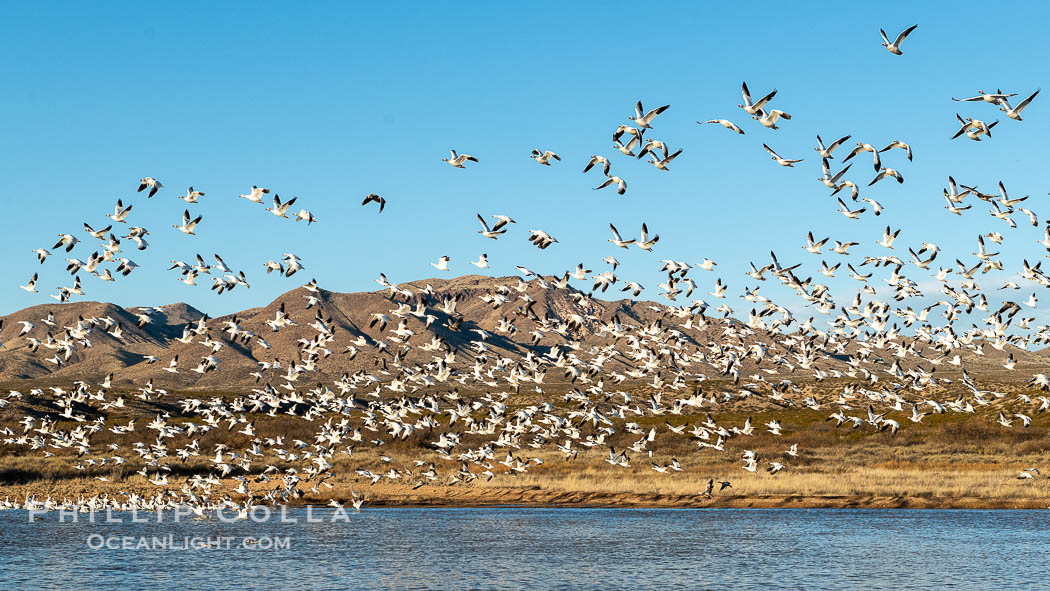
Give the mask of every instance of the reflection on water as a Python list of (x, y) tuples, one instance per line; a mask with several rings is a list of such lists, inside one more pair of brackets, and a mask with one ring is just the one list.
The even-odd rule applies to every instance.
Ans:
[[(313, 511), (320, 522), (307, 522), (304, 509), (288, 510), (295, 523), (281, 523), (276, 516), (267, 522), (202, 520), (157, 523), (153, 514), (141, 524), (124, 517), (120, 523), (59, 522), (57, 512), (31, 524), (26, 511), (0, 511), (0, 589), (151, 589), (156, 588), (235, 589), (586, 589), (644, 588), (649, 589), (938, 589), (950, 586), (961, 589), (1011, 589), (1046, 588), (1050, 564), (1047, 528), (1050, 512), (1024, 511), (900, 510), (676, 510), (483, 508), (479, 509), (368, 509), (333, 521), (330, 509)], [(174, 540), (177, 548), (188, 538), (231, 538), (230, 548), (182, 549), (92, 549), (88, 539), (156, 537)], [(271, 539), (289, 538), (291, 548), (263, 548)], [(241, 548), (244, 536), (258, 540)]]

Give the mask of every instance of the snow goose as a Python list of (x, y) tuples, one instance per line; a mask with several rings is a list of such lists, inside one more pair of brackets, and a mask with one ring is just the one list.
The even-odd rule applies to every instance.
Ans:
[(859, 189), (857, 185), (852, 181), (848, 180), (844, 180), (837, 185), (831, 195), (832, 196), (836, 195), (839, 191), (847, 187), (851, 189), (851, 198), (854, 202), (858, 199), (859, 193)]
[(653, 247), (659, 240), (659, 235), (655, 235), (650, 240), (646, 223), (642, 222), (640, 237), (633, 243), (644, 251), (651, 251)]
[(537, 149), (533, 149), (530, 157), (543, 165), (550, 166), (550, 160), (553, 159), (559, 161), (562, 159), (557, 154), (551, 151), (541, 151)]
[(275, 194), (273, 199), (273, 203), (272, 207), (264, 208), (277, 217), (288, 219), (287, 211), (292, 206), (298, 197), (294, 197), (286, 202), (282, 203), (279, 197), (279, 195)]
[(449, 271), (448, 264), (450, 261), (450, 257), (446, 256), (439, 257), (439, 262), (437, 263), (430, 262), (429, 264), (436, 269), (440, 271)]
[(119, 198), (112, 214), (107, 214), (105, 215), (115, 222), (122, 223), (126, 223), (126, 218), (134, 205), (123, 207), (122, 201)]
[(857, 142), (857, 147), (852, 150), (843, 161), (845, 163), (861, 152), (871, 152), (874, 157), (874, 170), (879, 171), (881, 167), (881, 162), (878, 149), (870, 144), (861, 142)]
[(285, 277), (290, 277), (300, 270), (305, 269), (305, 268), (302, 264), (302, 260), (296, 255), (292, 253), (284, 253), (285, 273)]
[(613, 147), (625, 155), (633, 157), (637, 155), (633, 152), (633, 148), (640, 143), (639, 137), (633, 137), (625, 144), (618, 139), (614, 139)]
[(21, 285), (18, 287), (28, 292), (35, 293), (39, 292), (37, 291), (36, 286), (39, 274), (35, 273), (26, 285)]
[(191, 185), (187, 191), (186, 195), (180, 195), (179, 198), (182, 199), (188, 203), (197, 203), (200, 197), (205, 196), (205, 193), (200, 191), (195, 190)]
[(39, 248), (32, 251), (37, 257), (40, 263), (43, 264), (47, 257), (51, 255), (51, 252), (43, 248)]
[(128, 258), (120, 258), (118, 267), (117, 266), (116, 271), (126, 277), (136, 268), (139, 266)]
[(624, 195), (627, 189), (627, 182), (618, 176), (611, 176), (598, 186), (593, 189), (596, 190), (600, 190), (613, 184), (617, 184), (617, 193), (620, 195)]
[(192, 219), (187, 208), (184, 212), (181, 225), (174, 225), (172, 226), (185, 234), (191, 235), (195, 235), (195, 229), (202, 219), (202, 215)]
[(887, 49), (891, 53), (898, 55), (903, 55), (900, 46), (908, 35), (917, 28), (917, 25), (912, 25), (899, 34), (891, 44), (884, 30), (880, 28), (880, 32), (883, 42), (881, 45)]
[(850, 219), (858, 219), (860, 214), (864, 213), (866, 210), (866, 208), (861, 208), (857, 210), (850, 210), (842, 200), (840, 197), (837, 201), (841, 208), (837, 210), (841, 213), (846, 217)]
[(643, 114), (644, 110), (641, 101), (638, 101), (635, 106), (635, 117), (628, 117), (628, 119), (634, 121), (636, 125), (643, 129), (651, 129), (651, 122), (659, 115), (666, 111), (669, 107), (669, 105), (665, 105), (651, 110)]
[(790, 120), (791, 116), (783, 111), (774, 109), (767, 113), (763, 110), (760, 109), (758, 113), (751, 117), (756, 120), (765, 127), (775, 130), (780, 129), (775, 123), (781, 118), (786, 120)]
[(1038, 89), (1015, 107), (1011, 107), (1007, 99), (1003, 98), (1000, 102), (1000, 110), (1004, 112), (1009, 118), (1019, 121), (1022, 121), (1020, 114), (1031, 102), (1039, 93), (1040, 89)]
[(818, 179), (827, 187), (836, 190), (840, 188), (839, 181), (844, 174), (849, 170), (852, 164), (847, 165), (835, 174), (831, 175), (830, 166), (828, 161), (825, 157), (822, 161), (822, 166), (823, 176)]
[(159, 190), (163, 185), (155, 179), (151, 177), (147, 177), (140, 179), (140, 184), (136, 192), (141, 192), (148, 187), (151, 189), (148, 194), (148, 198), (152, 198)]
[(77, 238), (69, 234), (59, 234), (60, 239), (52, 248), (56, 249), (64, 246), (66, 252), (70, 252), (78, 242), (81, 242)]
[(652, 152), (654, 158), (647, 161), (659, 170), (669, 170), (668, 167), (672, 161), (682, 153), (682, 149), (679, 150), (669, 155), (662, 159), (659, 159), (655, 154), (657, 153)]
[(583, 173), (586, 173), (597, 164), (602, 164), (604, 175), (608, 176), (610, 169), (610, 162), (604, 156), (596, 155), (592, 155), (588, 163), (583, 170)]
[(546, 232), (541, 230), (537, 230), (529, 229), (530, 235), (528, 240), (537, 247), (542, 250), (547, 248), (554, 243), (559, 241)]
[(483, 252), (480, 256), (478, 261), (472, 261), (469, 263), (481, 269), (485, 269), (489, 267), (488, 263), (487, 254)]
[(953, 101), (960, 102), (975, 102), (982, 101), (997, 105), (1003, 100), (1017, 95), (1015, 94), (1004, 94), (999, 90), (995, 93), (986, 93), (982, 90), (978, 90), (978, 95), (973, 97), (961, 99), (952, 98)]
[(827, 237), (819, 241), (815, 241), (813, 234), (810, 231), (807, 235), (807, 243), (801, 248), (812, 254), (821, 254), (821, 248), (828, 242), (829, 238)]
[(775, 161), (782, 166), (789, 167), (793, 167), (795, 163), (803, 161), (802, 159), (786, 159), (781, 157), (765, 143), (761, 144), (765, 150), (771, 155), (771, 159)]
[(860, 244), (856, 242), (844, 242), (835, 241), (831, 251), (837, 254), (848, 256), (849, 254), (849, 249)]
[(903, 176), (897, 171), (891, 168), (883, 168), (867, 186), (871, 186), (883, 179), (892, 177), (896, 179), (900, 185), (904, 182)]
[(879, 151), (880, 153), (888, 151), (892, 149), (902, 149), (906, 151), (907, 159), (912, 162), (912, 151), (911, 146), (907, 143), (898, 140), (894, 140), (885, 147)]
[(991, 124), (987, 124), (981, 120), (970, 118), (964, 118), (957, 113), (956, 116), (960, 126), (959, 130), (953, 135), (951, 139), (955, 139), (964, 134), (970, 139), (976, 141), (981, 141), (979, 136), (983, 134), (991, 138), (991, 128), (995, 126), (999, 121), (996, 121)]
[[(737, 106), (743, 109), (750, 115), (758, 115), (763, 112), (763, 107), (777, 94), (778, 90), (774, 89), (756, 102), (752, 102), (751, 96), (748, 88), (746, 82), (743, 82), (741, 89), (742, 96), (744, 103)], [(790, 117), (785, 118), (790, 120)]]
[(620, 248), (627, 249), (630, 244), (633, 244), (637, 241), (634, 239), (626, 240), (622, 239), (619, 233), (613, 224), (609, 225), (614, 238), (607, 240)]
[(873, 199), (865, 197), (860, 200), (866, 202), (870, 205), (875, 216), (880, 216), (884, 209), (882, 205), (878, 202)]
[(491, 229), (479, 213), (475, 215), (483, 228), (477, 232), (487, 238), (496, 239), (501, 235), (507, 232), (507, 229), (505, 228), (506, 222), (502, 220), (498, 221)]
[(717, 124), (727, 129), (729, 129), (741, 135), (746, 133), (734, 123), (726, 119), (711, 119), (713, 120), (701, 121), (696, 121), (696, 123), (701, 125), (708, 124)]
[(305, 209), (300, 209), (300, 211), (294, 214), (295, 218), (295, 221), (307, 221), (309, 225), (317, 221), (316, 217), (309, 211)]
[(473, 156), (466, 154), (458, 154), (454, 149), (450, 151), (451, 158), (442, 158), (442, 161), (446, 162), (450, 165), (457, 168), (465, 168), (464, 163), (468, 161), (477, 163), (478, 159)]
[(876, 242), (876, 244), (892, 250), (893, 248), (892, 244), (899, 235), (901, 230), (891, 231), (890, 226), (886, 226), (881, 240)]
[(613, 134), (612, 139), (613, 142), (617, 142), (624, 134), (630, 135), (640, 140), (644, 134), (645, 129), (640, 129), (627, 125), (619, 125)]
[(270, 189), (266, 188), (262, 188), (255, 185), (252, 185), (248, 194), (242, 194), (238, 196), (240, 197), (256, 203), (263, 203), (263, 194), (270, 194)]
[(950, 212), (957, 215), (961, 216), (963, 211), (970, 209), (972, 207), (971, 205), (963, 206), (959, 206), (951, 199), (945, 194), (945, 199), (948, 204), (944, 207)]
[(819, 133), (816, 137), (817, 143), (817, 147), (812, 148), (824, 159), (833, 159), (833, 152), (845, 142), (851, 138), (851, 135), (845, 136), (831, 143), (829, 146), (825, 147)]
[(88, 223), (84, 223), (84, 228), (87, 233), (95, 238), (105, 242), (106, 240), (105, 234), (112, 229), (112, 224), (106, 227), (98, 230), (93, 229)]

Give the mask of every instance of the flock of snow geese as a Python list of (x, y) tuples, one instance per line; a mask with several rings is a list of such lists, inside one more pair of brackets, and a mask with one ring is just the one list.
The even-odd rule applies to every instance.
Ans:
[[(1050, 397), (982, 390), (964, 369), (956, 380), (935, 375), (938, 365), (961, 367), (963, 355), (985, 355), (985, 347), (1010, 352), (1003, 368), (1014, 371), (1013, 350), (1050, 343), (1050, 326), (1035, 326), (1021, 311), (1037, 307), (1037, 296), (1009, 298), (1022, 285), (1012, 280), (992, 291), (978, 286), (979, 276), (1004, 267), (989, 247), (1007, 239), (997, 230), (979, 236), (975, 262), (933, 268), (941, 248), (925, 241), (899, 259), (893, 246), (902, 231), (887, 226), (877, 242), (889, 254), (850, 260), (850, 248), (859, 244), (808, 235), (802, 248), (811, 255), (841, 255), (843, 262), (821, 261), (819, 273), (831, 278), (843, 264), (860, 289), (850, 301), (835, 301), (830, 290), (776, 255), (744, 272), (756, 284), (774, 279), (827, 319), (827, 327), (798, 317), (751, 286), (740, 297), (753, 307), (744, 319), (734, 318), (723, 277), (707, 293), (721, 304), (690, 298), (699, 287), (690, 271), (716, 272), (717, 262), (660, 261), (668, 279), (659, 285), (668, 304), (645, 303), (656, 319), (636, 321), (594, 305), (593, 296), (615, 286), (637, 298), (645, 287), (615, 275), (619, 262), (611, 256), (602, 261), (611, 268), (596, 274), (582, 264), (560, 276), (545, 276), (521, 266), (517, 285), (502, 285), (479, 297), (501, 316), (497, 323), (464, 330), (460, 296), (377, 279), (393, 308), (373, 315), (367, 332), (341, 335), (330, 319), (309, 310), (320, 301), (316, 280), (304, 286), (305, 309), (287, 313), (284, 304), (266, 324), (271, 331), (300, 330), (297, 359), (264, 359), (270, 344), (232, 318), (200, 320), (187, 325), (179, 342), (200, 345), (201, 357), (189, 370), (201, 374), (223, 370), (217, 352), (234, 342), (249, 348), (258, 359), (257, 386), (239, 396), (178, 396), (147, 381), (126, 392), (114, 392), (112, 373), (103, 382), (10, 391), (0, 399), (2, 449), (8, 455), (60, 456), (99, 480), (110, 480), (114, 467), (139, 468), (123, 477), (156, 486), (155, 494), (125, 493), (59, 500), (32, 496), (0, 503), (1, 508), (152, 509), (188, 505), (200, 514), (228, 506), (245, 515), (257, 503), (285, 503), (332, 489), (336, 467), (362, 462), (349, 476), (363, 486), (382, 482), (409, 487), (457, 486), (544, 469), (543, 450), (567, 461), (603, 460), (615, 468), (673, 475), (689, 471), (677, 457), (658, 464), (660, 448), (684, 443), (698, 454), (726, 454), (739, 449), (743, 470), (778, 475), (806, 451), (787, 443), (782, 456), (760, 458), (745, 442), (759, 430), (789, 439), (795, 426), (772, 419), (763, 426), (715, 419), (721, 408), (746, 399), (823, 413), (837, 425), (895, 435), (905, 424), (920, 425), (929, 413), (975, 413), (984, 407), (1003, 429), (1027, 428), (1033, 415), (1050, 410)], [(888, 178), (904, 184), (904, 175), (884, 162), (896, 153), (912, 161), (912, 147), (902, 139), (880, 145), (858, 141), (838, 167), (831, 164), (852, 136), (825, 143), (818, 134), (814, 149), (822, 160), (820, 181), (837, 199), (841, 214), (853, 220), (885, 209), (860, 191)], [(82, 276), (111, 282), (131, 275), (139, 266), (124, 253), (123, 239), (146, 251), (148, 229), (128, 226), (134, 206), (118, 200), (105, 228), (83, 224), (86, 235), (102, 244), (85, 256), (64, 259), (73, 282), (50, 296), (62, 303), (85, 294)], [(60, 327), (51, 315), (39, 322), (23, 321), (16, 342), (59, 368), (99, 332), (121, 340), (124, 328), (113, 318), (84, 318)], [(665, 171), (682, 152), (651, 136), (668, 105), (646, 110), (639, 100), (628, 125), (617, 125), (611, 140), (617, 152)], [(949, 212), (962, 217), (978, 199), (991, 205), (991, 216), (1013, 230), (1018, 212), (1039, 226), (1037, 212), (1021, 206), (1029, 197), (1010, 198), (1003, 183), (991, 194), (949, 178), (943, 193)], [(187, 286), (208, 275), (219, 293), (250, 287), (244, 271), (231, 269), (218, 254), (170, 264)], [(241, 197), (279, 218), (317, 223), (314, 214), (255, 185)], [(775, 89), (754, 100), (745, 82), (739, 108), (770, 131), (792, 118), (774, 107)], [(344, 372), (337, 381), (304, 388), (311, 375), (368, 351), (376, 361), (374, 371)], [(571, 281), (586, 282), (590, 290), (569, 290), (576, 308), (567, 312), (538, 314), (536, 290), (567, 289)], [(1018, 122), (1040, 91), (1013, 105), (1016, 95), (997, 91), (955, 101), (990, 104)], [(609, 157), (593, 154), (582, 171), (604, 175), (595, 190), (613, 187), (623, 196), (629, 188)], [(661, 238), (642, 223), (637, 237), (626, 238), (610, 223), (612, 247), (652, 251)], [(476, 214), (482, 238), (500, 240), (516, 222), (510, 216)], [(996, 123), (959, 115), (957, 138), (990, 139)], [(506, 357), (491, 339), (529, 333), (531, 345), (519, 359)], [(301, 257), (286, 252), (283, 259), (264, 262), (265, 271), (290, 277), (305, 268)], [(265, 432), (272, 417), (303, 422), (313, 439), (291, 438), (278, 428)], [(87, 239), (63, 232), (52, 248), (33, 250), (42, 265), (57, 248), (70, 253)], [(528, 404), (514, 402), (512, 392), (537, 391), (560, 379), (565, 391)], [(840, 379), (837, 396), (819, 401), (801, 380)], [(1050, 275), (1026, 260), (1017, 281), (1050, 288)], [(730, 481), (686, 474), (697, 479), (697, 495), (711, 496), (732, 487)], [(186, 209), (175, 229), (190, 236), (207, 226), (203, 216)], [(871, 156), (875, 176), (868, 182), (846, 178), (858, 157)], [(483, 165), (477, 157), (452, 150), (443, 161), (460, 170)], [(542, 250), (559, 242), (545, 230), (529, 229), (528, 242)], [(936, 278), (939, 294), (925, 293), (909, 274), (913, 269)], [(159, 375), (184, 372), (178, 356), (166, 361), (151, 355)], [(533, 149), (530, 157), (543, 166), (559, 165), (563, 158), (551, 150)], [(43, 400), (56, 411), (12, 416), (13, 408)], [(163, 196), (161, 181), (145, 176), (137, 189), (149, 198)], [(883, 47), (897, 56), (914, 25), (891, 40), (882, 30)], [(952, 323), (975, 310), (985, 313), (982, 326), (965, 329)], [(892, 303), (875, 298), (874, 272), (893, 290)], [(709, 119), (699, 125), (716, 124), (742, 136), (747, 132), (730, 119)], [(802, 163), (762, 144), (773, 160), (786, 168)], [(179, 199), (196, 206), (206, 194), (190, 186)], [(173, 463), (198, 465), (189, 477), (173, 477)], [(361, 203), (384, 211), (387, 199), (371, 193)], [(1028, 385), (1050, 390), (1050, 376), (1035, 374)], [(131, 417), (129, 401), (152, 415), (148, 421)], [(913, 297), (937, 301), (918, 310), (904, 303)], [(163, 398), (180, 409), (176, 413), (149, 406)], [(153, 310), (138, 310), (139, 327), (152, 322)], [(459, 332), (469, 345), (451, 346), (448, 331)], [(449, 256), (429, 263), (440, 272), (449, 271)], [(1050, 253), (1050, 223), (1039, 244)], [(432, 456), (393, 458), (425, 448)], [(37, 293), (37, 274), (20, 288)], [(218, 443), (202, 444), (208, 433), (219, 434)], [(489, 268), (484, 253), (471, 265)], [(365, 499), (355, 493), (350, 501), (359, 509)], [(418, 446), (392, 445), (411, 438)], [(113, 226), (128, 227), (119, 239)], [(705, 389), (709, 373), (718, 381)]]

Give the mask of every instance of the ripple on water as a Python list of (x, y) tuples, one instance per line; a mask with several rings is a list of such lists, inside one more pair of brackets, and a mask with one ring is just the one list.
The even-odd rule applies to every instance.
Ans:
[[(277, 589), (284, 591), (328, 589), (764, 589), (943, 589), (1026, 589), (1043, 587), (1050, 565), (1046, 552), (1050, 514), (1038, 511), (730, 509), (532, 509), (519, 508), (429, 509), (369, 509), (349, 515), (350, 521), (306, 522), (304, 510), (290, 510), (295, 524), (203, 521), (103, 524), (59, 522), (56, 514), (31, 524), (25, 511), (0, 511), (0, 589), (130, 588)], [(107, 536), (291, 536), (291, 549), (242, 548), (195, 550), (92, 550), (85, 541), (92, 534)]]

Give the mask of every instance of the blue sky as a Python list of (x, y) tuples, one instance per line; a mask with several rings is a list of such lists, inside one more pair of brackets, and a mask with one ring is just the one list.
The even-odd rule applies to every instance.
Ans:
[[(889, 254), (873, 244), (887, 224), (903, 228), (895, 255), (926, 240), (940, 244), (945, 267), (957, 257), (973, 264), (977, 235), (996, 229), (1007, 236), (1002, 258), (1009, 271), (1043, 256), (1040, 231), (1018, 214), (1016, 231), (991, 217), (981, 201), (961, 219), (946, 213), (941, 192), (949, 176), (992, 192), (1000, 179), (1042, 217), (1049, 214), (1045, 167), (1050, 97), (1038, 97), (1018, 124), (989, 105), (953, 103), (949, 98), (1000, 87), (1024, 97), (1048, 81), (1048, 50), (1041, 10), (1018, 17), (984, 3), (761, 8), (703, 3), (524, 5), (518, 8), (421, 3), (389, 9), (340, 3), (188, 3), (166, 6), (125, 3), (8, 6), (0, 26), (5, 91), (0, 97), (0, 192), (9, 207), (2, 237), (9, 287), (0, 291), (0, 313), (46, 302), (57, 285), (72, 285), (61, 258), (91, 254), (81, 223), (103, 226), (118, 197), (135, 206), (128, 221), (151, 230), (149, 251), (124, 250), (142, 268), (113, 284), (85, 276), (86, 299), (144, 306), (184, 301), (215, 315), (262, 304), (316, 276), (322, 287), (338, 291), (371, 290), (380, 271), (396, 282), (438, 276), (427, 263), (449, 254), (453, 276), (478, 271), (467, 263), (488, 252), (492, 275), (515, 274), (515, 264), (557, 275), (581, 262), (598, 273), (611, 253), (623, 263), (617, 275), (643, 283), (655, 299), (661, 259), (718, 261), (718, 273), (692, 272), (706, 293), (719, 275), (730, 285), (730, 305), (743, 312), (746, 262), (766, 263), (771, 248), (786, 262), (804, 262), (814, 276), (821, 258), (800, 250), (807, 232), (862, 243), (855, 254)], [(913, 144), (913, 164), (898, 150), (883, 156), (907, 180), (902, 186), (885, 181), (861, 192), (886, 206), (883, 216), (846, 221), (819, 181), (819, 159), (812, 149), (817, 132), (827, 141), (845, 135), (881, 146), (896, 138)], [(667, 173), (614, 152), (609, 138), (640, 98), (648, 108), (670, 103), (648, 134), (684, 151)], [(253, 288), (217, 296), (202, 284), (188, 288), (166, 269), (169, 259), (188, 260), (218, 252), (233, 268), (246, 271)], [(276, 218), (238, 196), (256, 183), (312, 211), (320, 221), (312, 226)], [(777, 131), (766, 130), (737, 107), (743, 79), (757, 95), (778, 87), (774, 106), (794, 116)], [(605, 154), (630, 185), (626, 196), (595, 190), (602, 173), (580, 174), (591, 154)], [(620, 250), (607, 243), (609, 222), (633, 238), (643, 220), (662, 238), (652, 253)], [(951, 140), (956, 113), (1001, 122), (990, 141)], [(208, 194), (190, 211), (205, 216), (194, 238), (172, 230), (186, 204), (175, 197), (190, 185)], [(476, 215), (509, 214), (519, 223), (496, 242), (477, 235)], [(290, 279), (264, 274), (263, 263), (286, 252), (299, 254), (307, 269)], [(30, 250), (49, 246), (65, 231), (86, 240), (71, 256), (59, 251), (41, 267)], [(880, 48), (879, 27), (892, 35), (918, 22), (898, 57)], [(477, 156), (481, 162), (461, 171), (442, 162), (450, 147)], [(525, 242), (530, 227), (550, 232), (561, 242), (542, 252)], [(134, 191), (142, 176), (155, 176), (166, 186), (152, 201)], [(763, 141), (785, 156), (806, 159), (794, 169), (778, 167), (762, 149)], [(869, 157), (860, 157), (848, 177), (865, 186), (874, 175)], [(528, 157), (532, 148), (554, 150), (563, 161), (543, 168)], [(746, 130), (744, 136), (693, 121), (728, 117)], [(390, 201), (384, 214), (359, 203), (371, 191)], [(41, 294), (28, 294), (15, 287), (39, 270)], [(927, 274), (911, 266), (904, 272), (921, 283)], [(851, 280), (820, 278), (834, 288)]]

